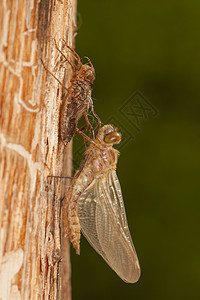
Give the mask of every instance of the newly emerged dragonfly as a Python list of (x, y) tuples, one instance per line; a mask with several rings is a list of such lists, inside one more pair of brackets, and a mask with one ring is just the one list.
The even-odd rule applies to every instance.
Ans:
[(80, 229), (94, 249), (98, 252), (116, 273), (122, 279), (126, 282), (133, 283), (139, 279), (140, 275), (140, 268), (136, 252), (132, 241), (127, 222), (121, 189), (116, 173), (116, 166), (119, 154), (117, 150), (112, 147), (114, 144), (118, 144), (121, 140), (121, 135), (115, 127), (111, 125), (105, 125), (98, 132), (96, 139), (92, 140), (85, 153), (85, 160), (84, 164), (73, 180), (66, 195), (66, 200), (67, 206), (64, 211), (64, 216), (66, 224), (67, 234), (77, 253), (80, 254)]
[[(66, 56), (59, 48), (55, 40), (54, 39), (57, 50), (60, 52), (64, 61), (61, 64), (68, 62), (72, 68), (73, 74), (68, 88), (63, 85), (58, 78), (55, 77), (53, 73), (49, 71), (42, 61), (44, 68), (68, 91), (63, 99), (61, 107), (60, 130), (60, 135), (63, 142), (66, 146), (68, 144), (76, 133), (81, 133), (85, 129), (89, 127), (94, 139), (94, 132), (87, 115), (87, 113), (91, 108), (93, 115), (98, 119), (99, 125), (101, 121), (98, 116), (95, 112), (93, 107), (93, 103), (91, 95), (92, 90), (91, 86), (95, 79), (95, 70), (89, 58), (87, 56), (88, 64), (82, 64), (81, 60), (78, 54), (69, 46), (68, 46), (64, 40), (63, 41), (66, 47), (71, 53), (76, 62), (76, 64), (70, 61)], [(79, 130), (77, 126), (78, 126), (78, 122), (83, 115), (85, 119), (85, 126)]]

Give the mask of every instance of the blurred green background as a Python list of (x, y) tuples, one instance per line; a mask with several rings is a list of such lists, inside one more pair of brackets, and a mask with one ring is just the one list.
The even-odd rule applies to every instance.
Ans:
[[(118, 175), (122, 188), (129, 226), (139, 259), (142, 272), (139, 282), (135, 284), (126, 284), (117, 276), (82, 236), (81, 240), (81, 257), (77, 256), (72, 248), (72, 290), (73, 300), (131, 299), (144, 300), (149, 299), (200, 300), (200, 199), (199, 195), (200, 161), (200, 105), (199, 101), (200, 89), (200, 40), (199, 36), (200, 20), (199, 15), (200, 1), (150, 1), (88, 0), (78, 2), (78, 24), (80, 25), (76, 39), (76, 50), (82, 58), (85, 54), (91, 59), (96, 70), (96, 78), (93, 88), (93, 94), (96, 111), (105, 123), (108, 119), (117, 120), (127, 132), (129, 140), (120, 150), (121, 154), (118, 165)], [(120, 109), (135, 91), (140, 91), (159, 112), (154, 117), (150, 112), (147, 118), (140, 118), (140, 133), (122, 114)]]

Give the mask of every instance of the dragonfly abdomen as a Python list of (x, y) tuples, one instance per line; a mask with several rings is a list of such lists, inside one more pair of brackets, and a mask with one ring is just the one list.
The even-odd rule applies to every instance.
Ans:
[(77, 254), (80, 254), (80, 226), (78, 217), (77, 212), (77, 203), (80, 196), (82, 194), (86, 187), (88, 187), (92, 180), (91, 171), (90, 169), (86, 167), (80, 175), (81, 176), (77, 179), (79, 180), (74, 180), (68, 191), (66, 196), (67, 202), (66, 212), (67, 216), (67, 225), (66, 227), (67, 235), (76, 251)]

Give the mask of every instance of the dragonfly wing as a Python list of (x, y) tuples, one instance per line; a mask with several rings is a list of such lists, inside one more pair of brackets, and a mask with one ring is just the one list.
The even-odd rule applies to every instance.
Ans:
[(83, 192), (78, 201), (78, 215), (81, 228), (83, 233), (94, 248), (106, 261), (115, 272), (126, 282), (135, 282), (139, 279), (140, 273), (140, 268), (135, 249), (133, 245), (128, 227), (122, 196), (120, 185), (115, 171), (108, 173), (107, 177), (94, 180), (88, 188)]

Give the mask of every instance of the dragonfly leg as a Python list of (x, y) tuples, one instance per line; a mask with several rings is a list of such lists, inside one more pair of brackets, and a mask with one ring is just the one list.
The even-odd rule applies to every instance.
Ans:
[(94, 110), (94, 108), (92, 105), (92, 112), (94, 116), (95, 116), (98, 121), (98, 123), (97, 136), (98, 136), (102, 123), (100, 118), (96, 113)]
[(71, 66), (74, 73), (76, 72), (76, 68), (75, 64), (72, 63), (64, 54), (59, 48), (55, 39), (54, 37), (54, 41), (56, 48), (58, 51), (65, 59), (70, 65)]
[(82, 135), (85, 140), (95, 145), (97, 144), (91, 139), (83, 132), (79, 129), (77, 127), (76, 132), (75, 134), (79, 134)]
[(63, 88), (69, 92), (69, 89), (67, 88), (66, 87), (52, 72), (48, 70), (48, 69), (44, 63), (42, 59), (41, 60), (42, 64), (45, 70), (50, 74), (51, 74), (51, 76), (55, 79), (57, 80), (55, 81), (59, 81), (58, 82)]
[(79, 130), (83, 131), (89, 127), (90, 127), (90, 129), (92, 136), (93, 140), (95, 137), (94, 130), (89, 120), (86, 112), (84, 112), (84, 115), (83, 113), (85, 120), (86, 124), (84, 124), (86, 125)]
[(80, 57), (75, 51), (75, 50), (71, 48), (71, 47), (67, 45), (67, 43), (63, 38), (62, 40), (66, 46), (72, 53), (72, 54), (75, 59), (76, 61), (77, 59), (77, 66), (79, 70), (81, 65), (82, 65)]
[(86, 56), (84, 56), (88, 61), (94, 73), (95, 73), (95, 70), (93, 65), (90, 59)]
[(71, 177), (65, 176), (58, 176), (50, 175), (46, 177), (48, 178), (57, 178), (72, 179), (77, 179), (81, 173), (85, 165), (89, 155), (86, 155), (82, 164), (78, 171), (75, 175), (76, 176)]

